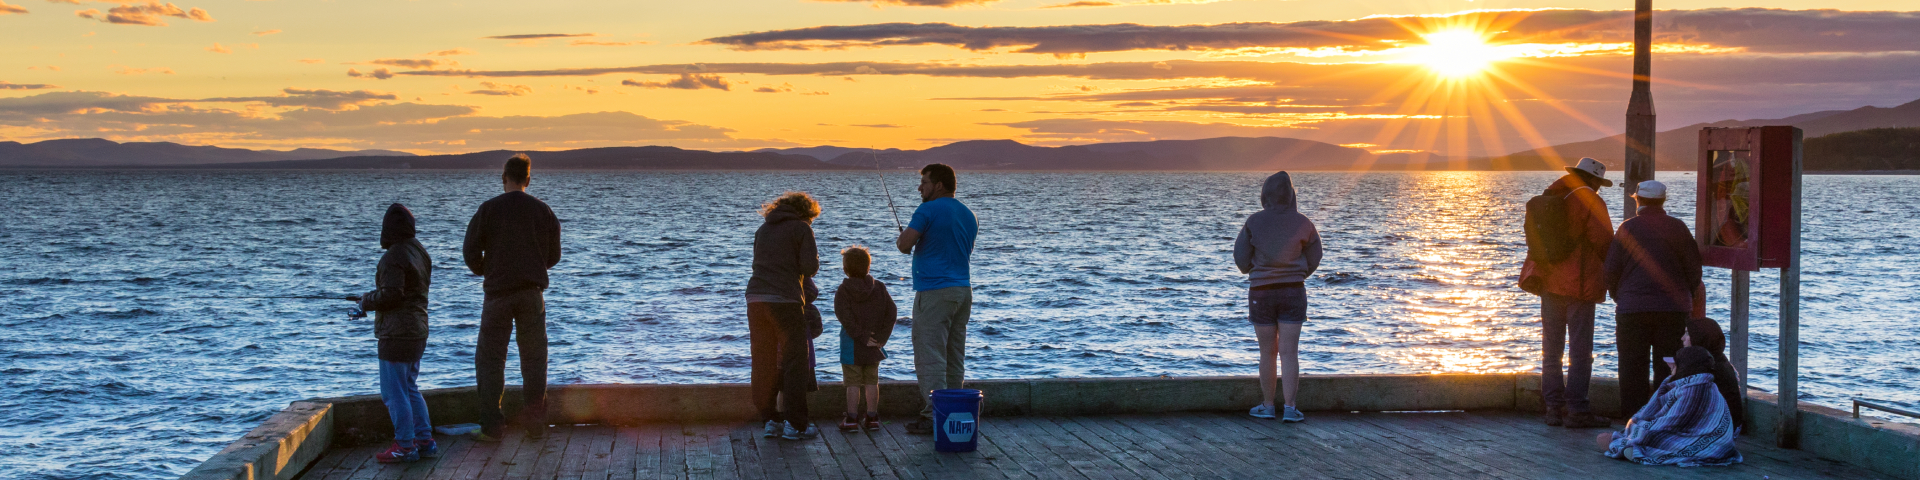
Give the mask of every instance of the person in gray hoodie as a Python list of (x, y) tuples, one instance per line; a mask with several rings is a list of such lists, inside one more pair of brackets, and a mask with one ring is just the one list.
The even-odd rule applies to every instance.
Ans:
[(1298, 211), (1297, 197), (1288, 173), (1283, 171), (1266, 178), (1260, 199), (1263, 210), (1250, 215), (1235, 241), (1234, 258), (1240, 271), (1250, 275), (1249, 308), (1261, 354), (1260, 373), (1263, 403), (1249, 411), (1251, 416), (1270, 419), (1275, 417), (1275, 366), (1277, 356), (1283, 365), (1281, 380), (1285, 396), (1282, 422), (1305, 421), (1296, 404), (1299, 374), (1298, 345), (1301, 328), (1307, 319), (1307, 297), (1304, 282), (1317, 268), (1322, 257), (1322, 243), (1313, 222)]
[(754, 233), (750, 276), (745, 291), (750, 347), (750, 394), (754, 405), (766, 422), (764, 436), (794, 440), (814, 438), (819, 432), (809, 419), (808, 394), (814, 383), (810, 340), (816, 335), (806, 311), (809, 300), (805, 287), (819, 268), (817, 245), (811, 224), (822, 212), (815, 198), (803, 192), (788, 192), (761, 207), (764, 222)]

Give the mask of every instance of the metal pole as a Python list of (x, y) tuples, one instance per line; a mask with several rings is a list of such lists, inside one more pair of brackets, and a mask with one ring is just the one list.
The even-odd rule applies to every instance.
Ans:
[(1783, 448), (1797, 448), (1799, 433), (1797, 389), (1798, 359), (1798, 336), (1800, 297), (1802, 202), (1801, 130), (1793, 128), (1792, 182), (1790, 205), (1788, 262), (1781, 272), (1779, 329), (1780, 352), (1779, 365), (1779, 411), (1776, 444)]
[[(1732, 273), (1732, 299), (1729, 338), (1730, 359), (1738, 374), (1739, 391), (1743, 402), (1748, 390), (1749, 327), (1750, 291), (1750, 272), (1735, 269)], [(1738, 423), (1744, 425), (1746, 419), (1734, 419)]]
[(1640, 182), (1654, 179), (1655, 123), (1655, 112), (1650, 91), (1650, 57), (1652, 0), (1636, 0), (1634, 46), (1634, 73), (1629, 107), (1626, 114), (1625, 183), (1623, 188), (1622, 221), (1634, 217), (1637, 212), (1637, 203), (1633, 197)]

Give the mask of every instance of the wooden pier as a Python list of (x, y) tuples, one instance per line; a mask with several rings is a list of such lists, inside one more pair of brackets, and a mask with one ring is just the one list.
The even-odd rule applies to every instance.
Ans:
[(1699, 468), (1650, 467), (1604, 457), (1594, 446), (1593, 437), (1604, 429), (1568, 429), (1542, 425), (1534, 414), (1507, 411), (1417, 413), (1312, 413), (1306, 423), (1287, 424), (1228, 413), (1207, 413), (985, 418), (978, 452), (936, 453), (930, 436), (905, 434), (900, 422), (889, 422), (878, 432), (841, 433), (826, 423), (820, 438), (800, 441), (762, 438), (760, 425), (744, 423), (653, 424), (628, 427), (590, 425), (551, 429), (544, 439), (529, 439), (514, 429), (499, 443), (479, 443), (466, 436), (441, 436), (442, 457), (409, 464), (378, 464), (371, 459), (385, 444), (330, 450), (299, 478), (319, 480), (380, 479), (560, 479), (564, 480), (889, 478), (1072, 479), (1328, 478), (1333, 479), (1480, 478), (1538, 479), (1547, 478), (1804, 478), (1861, 479), (1886, 477), (1800, 451), (1774, 448), (1770, 439), (1741, 438), (1739, 448), (1746, 461), (1736, 466)]

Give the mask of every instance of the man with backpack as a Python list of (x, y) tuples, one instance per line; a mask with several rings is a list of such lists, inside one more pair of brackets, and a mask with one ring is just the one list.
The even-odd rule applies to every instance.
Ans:
[[(1520, 288), (1541, 297), (1543, 336), (1542, 396), (1546, 407), (1545, 424), (1573, 428), (1609, 427), (1611, 421), (1593, 414), (1588, 395), (1593, 361), (1592, 353), (1595, 307), (1606, 298), (1604, 263), (1613, 238), (1613, 227), (1605, 204), (1596, 189), (1613, 186), (1613, 182), (1604, 178), (1606, 166), (1591, 158), (1582, 158), (1576, 166), (1566, 168), (1568, 174), (1555, 181), (1540, 195), (1527, 201), (1525, 227), (1528, 256), (1520, 275)], [(1561, 358), (1564, 347), (1569, 367), (1563, 378)]]

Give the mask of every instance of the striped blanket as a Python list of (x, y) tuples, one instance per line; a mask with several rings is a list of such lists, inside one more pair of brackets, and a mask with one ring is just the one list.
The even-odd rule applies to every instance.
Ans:
[(1631, 460), (1645, 465), (1722, 466), (1743, 462), (1743, 458), (1735, 447), (1735, 427), (1726, 404), (1716, 388), (1711, 374), (1698, 374), (1663, 384), (1649, 403), (1633, 416), (1626, 430), (1616, 434), (1606, 454), (1610, 457)]

